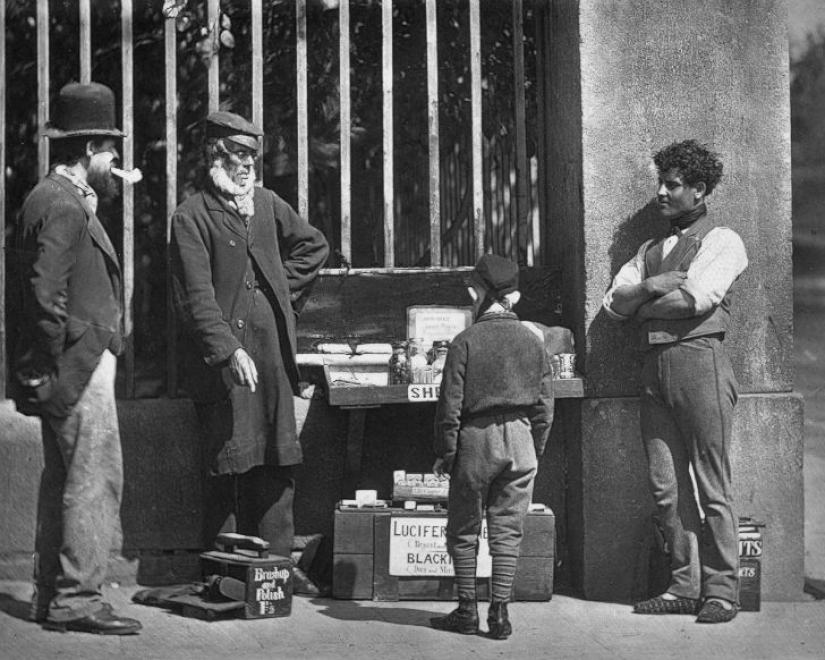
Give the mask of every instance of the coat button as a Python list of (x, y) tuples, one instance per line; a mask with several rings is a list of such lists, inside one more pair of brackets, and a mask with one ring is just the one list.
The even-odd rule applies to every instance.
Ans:
[(230, 246), (232, 246), (232, 247), (236, 246), (236, 241), (233, 239), (232, 238), (229, 242)]
[(238, 328), (243, 328), (245, 325), (244, 321), (242, 320), (238, 320), (237, 324)]

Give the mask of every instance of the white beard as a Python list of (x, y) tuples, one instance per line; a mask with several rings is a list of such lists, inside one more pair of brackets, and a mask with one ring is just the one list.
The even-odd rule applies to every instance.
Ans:
[(218, 159), (212, 165), (209, 171), (209, 176), (212, 183), (218, 191), (228, 196), (239, 212), (243, 217), (248, 218), (254, 215), (254, 199), (255, 177), (254, 168), (252, 169), (251, 174), (247, 181), (246, 185), (242, 186), (236, 183), (230, 178), (222, 160)]

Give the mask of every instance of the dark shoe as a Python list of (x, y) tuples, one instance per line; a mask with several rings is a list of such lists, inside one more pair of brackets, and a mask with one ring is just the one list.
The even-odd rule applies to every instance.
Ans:
[(491, 601), (487, 620), (490, 638), (501, 640), (507, 639), (512, 633), (512, 628), (508, 614), (508, 602)]
[(29, 620), (38, 623), (42, 623), (46, 621), (48, 616), (50, 603), (55, 594), (54, 590), (47, 587), (35, 585), (34, 591), (30, 605), (29, 614)]
[(737, 604), (732, 604), (731, 610), (726, 608), (718, 602), (714, 600), (707, 600), (700, 610), (696, 620), (697, 623), (722, 623), (730, 621), (736, 617), (738, 610)]
[(48, 622), (44, 625), (49, 629), (64, 632), (69, 631), (105, 635), (126, 635), (135, 634), (142, 629), (141, 623), (134, 619), (116, 616), (109, 608), (104, 608), (95, 613), (82, 618), (63, 622)]
[(454, 610), (445, 616), (430, 618), (430, 624), (433, 628), (468, 635), (473, 635), (478, 633), (479, 629), (479, 619), (476, 601), (461, 601), (458, 608)]
[(660, 596), (639, 602), (634, 605), (634, 613), (645, 614), (696, 614), (699, 603), (698, 599), (679, 597), (669, 600)]

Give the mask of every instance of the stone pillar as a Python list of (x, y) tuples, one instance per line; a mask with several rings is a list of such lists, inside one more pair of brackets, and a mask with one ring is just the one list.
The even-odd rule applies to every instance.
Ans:
[(587, 398), (581, 403), (579, 435), (568, 439), (570, 545), (573, 581), (587, 599), (632, 600), (646, 591), (652, 501), (647, 489), (645, 463), (638, 430), (636, 327), (612, 323), (601, 310), (602, 297), (619, 267), (633, 255), (658, 220), (649, 205), (656, 192), (651, 155), (669, 142), (695, 137), (720, 153), (726, 167), (723, 182), (708, 200), (709, 209), (742, 236), (751, 262), (739, 284), (731, 330), (726, 342), (743, 395), (735, 417), (733, 454), (736, 512), (764, 520), (763, 598), (773, 600), (801, 599), (804, 577), (801, 398), (793, 392), (792, 353), (791, 182), (786, 4), (784, 0), (698, 0), (690, 2), (579, 0), (551, 0), (548, 12), (549, 50), (547, 136), (549, 155), (549, 255), (563, 267), (565, 317), (573, 325), (587, 382)]

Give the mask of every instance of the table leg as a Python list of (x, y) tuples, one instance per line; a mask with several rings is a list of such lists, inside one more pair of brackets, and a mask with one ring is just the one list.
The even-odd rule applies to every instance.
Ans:
[(361, 478), (364, 439), (365, 435), (365, 428), (366, 408), (354, 408), (349, 410), (347, 432), (347, 448), (345, 470), (344, 474), (342, 499), (353, 499)]

